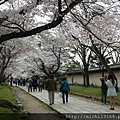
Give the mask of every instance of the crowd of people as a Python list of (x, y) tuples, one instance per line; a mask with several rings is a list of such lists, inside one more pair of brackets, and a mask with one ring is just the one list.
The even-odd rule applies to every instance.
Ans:
[[(39, 79), (35, 77), (28, 78), (24, 79), (20, 78), (21, 79), (14, 79), (11, 77), (10, 81), (8, 81), (12, 87), (12, 82), (18, 86), (24, 86), (28, 87), (28, 92), (32, 92), (37, 91), (42, 92), (43, 89), (47, 90), (48, 92), (49, 105), (55, 104), (54, 103), (54, 95), (57, 90), (57, 82), (58, 81), (54, 80), (54, 76), (52, 75), (50, 75), (48, 79), (44, 80), (40, 78)], [(117, 82), (112, 74), (110, 74), (107, 76), (105, 75), (104, 77), (100, 77), (101, 85), (101, 103), (104, 104), (102, 103), (106, 104), (107, 100), (106, 102), (107, 95), (109, 97), (110, 103), (110, 110), (114, 110), (115, 102), (115, 96), (117, 96), (117, 93), (115, 87), (117, 83)], [(63, 80), (60, 85), (60, 90), (62, 94), (62, 99), (63, 103), (68, 102), (68, 95), (70, 91), (70, 87), (68, 82), (67, 82), (66, 78), (63, 78)]]
[[(40, 78), (39, 79), (35, 77), (28, 78), (24, 79), (22, 78), (18, 79), (14, 79), (11, 77), (8, 81), (12, 87), (12, 84), (16, 84), (16, 86), (26, 86), (28, 88), (28, 92), (33, 92), (37, 91), (42, 92), (43, 88), (44, 89), (48, 91), (49, 105), (55, 104), (54, 103), (54, 95), (57, 90), (57, 81), (55, 80), (53, 75), (50, 75), (48, 79), (44, 80)], [(64, 101), (68, 102), (68, 94), (70, 90), (69, 84), (66, 80), (66, 78), (63, 78), (63, 82), (62, 80), (60, 87), (60, 90), (62, 94), (62, 99), (64, 104), (66, 102)], [(66, 100), (65, 99), (66, 96)]]
[(45, 89), (45, 80), (44, 80), (40, 78), (39, 79), (35, 77), (27, 78), (26, 79), (21, 77), (20, 79), (15, 78), (12, 77), (6, 81), (9, 82), (9, 83), (11, 87), (14, 83), (16, 86), (24, 86), (28, 87), (28, 92), (30, 92), (37, 91), (42, 92), (43, 89)]

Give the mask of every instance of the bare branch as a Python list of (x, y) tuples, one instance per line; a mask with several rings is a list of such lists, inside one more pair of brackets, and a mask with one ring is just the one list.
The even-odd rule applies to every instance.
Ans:
[(8, 1), (9, 0), (2, 0), (4, 1), (0, 1), (0, 5), (1, 5)]
[(38, 27), (35, 28), (28, 31), (23, 32), (19, 31), (21, 32), (14, 32), (6, 34), (0, 36), (0, 44), (5, 41), (15, 38), (27, 37), (33, 35), (38, 34), (36, 33), (41, 33), (42, 31), (50, 29), (55, 27), (60, 24), (63, 20), (63, 17), (75, 6), (83, 1), (84, 0), (74, 0), (76, 1), (72, 1), (69, 6), (69, 7), (65, 9), (65, 10), (61, 12), (61, 15), (57, 17), (57, 19), (52, 21), (52, 22), (42, 26)]

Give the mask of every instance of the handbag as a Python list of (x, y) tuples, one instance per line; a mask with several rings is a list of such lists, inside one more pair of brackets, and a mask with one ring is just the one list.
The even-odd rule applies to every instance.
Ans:
[(63, 93), (59, 92), (59, 98), (62, 98), (62, 94)]
[(115, 88), (116, 92), (118, 92), (119, 91), (117, 79), (116, 81)]
[(26, 87), (29, 87), (29, 83), (26, 83)]
[(42, 82), (40, 82), (39, 85), (42, 86)]
[(115, 85), (116, 92), (118, 92), (119, 88), (118, 89), (118, 84)]

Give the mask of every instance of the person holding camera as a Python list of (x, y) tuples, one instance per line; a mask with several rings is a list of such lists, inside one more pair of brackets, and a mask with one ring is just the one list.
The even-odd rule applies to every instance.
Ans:
[(102, 103), (106, 104), (107, 90), (107, 85), (106, 84), (107, 80), (107, 76), (105, 75), (104, 77), (100, 77), (101, 85), (101, 104), (104, 104)]

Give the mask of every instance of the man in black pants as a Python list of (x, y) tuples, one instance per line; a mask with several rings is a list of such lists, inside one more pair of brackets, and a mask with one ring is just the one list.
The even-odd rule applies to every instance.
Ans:
[(106, 105), (106, 101), (107, 91), (107, 85), (105, 83), (107, 80), (107, 76), (105, 74), (105, 76), (100, 78), (101, 82), (101, 94), (102, 94), (101, 98), (101, 102), (102, 104), (105, 103)]
[(69, 84), (66, 80), (66, 78), (64, 78), (60, 86), (60, 91), (62, 91), (62, 95), (63, 103), (65, 103), (65, 94), (66, 96), (66, 102), (68, 102), (68, 93), (70, 90)]

